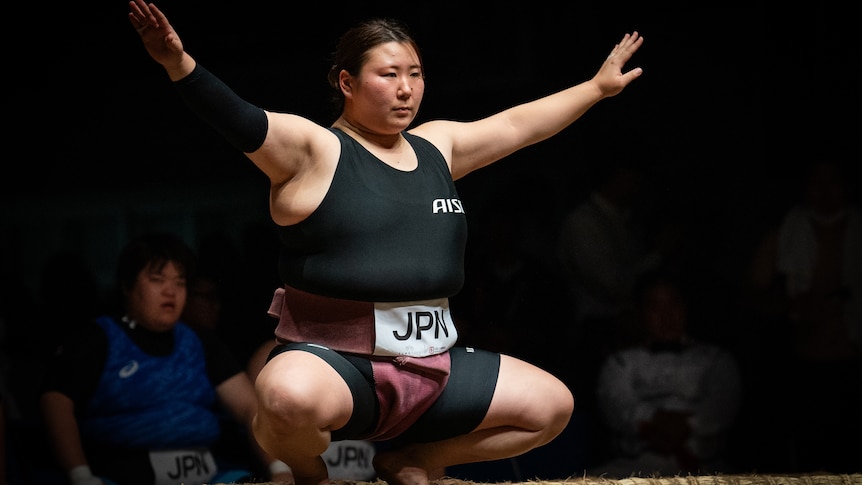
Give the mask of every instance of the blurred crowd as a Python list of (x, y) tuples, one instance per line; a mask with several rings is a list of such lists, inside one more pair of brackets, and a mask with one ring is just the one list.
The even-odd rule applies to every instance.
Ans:
[[(751, 201), (756, 227), (737, 228), (682, 196), (663, 194), (660, 175), (623, 159), (596, 172), (583, 189), (560, 197), (558, 188), (537, 182), (533, 195), (524, 195), (524, 181), (519, 181), (517, 199), (504, 187), (472, 216), (466, 286), (451, 301), (463, 344), (509, 353), (531, 361), (561, 377), (575, 393), (578, 405), (570, 429), (555, 441), (521, 458), (479, 467), (448, 470), (449, 475), (470, 474), (471, 479), (523, 480), (536, 476), (547, 479), (587, 474), (614, 478), (694, 473), (862, 473), (862, 324), (862, 218), (854, 173), (845, 162), (818, 158), (798, 169), (783, 200)], [(0, 382), (3, 472), (9, 484), (64, 483), (39, 404), (50, 361), (59, 348), (102, 314), (117, 312), (116, 295), (101, 288), (86, 259), (72, 251), (61, 251), (45, 265), (38, 294), (28, 294), (11, 273), (4, 276), (0, 299)], [(255, 224), (245, 229), (239, 241), (225, 233), (205, 234), (194, 243), (198, 270), (190, 281), (181, 321), (190, 327), (207, 329), (223, 342), (252, 379), (272, 341), (275, 321), (265, 313), (276, 286), (277, 239), (268, 226)], [(241, 431), (227, 426), (217, 452), (254, 470), (256, 465)], [(374, 451), (362, 442), (333, 451), (333, 462), (367, 453)], [(367, 465), (348, 477), (370, 478)]]

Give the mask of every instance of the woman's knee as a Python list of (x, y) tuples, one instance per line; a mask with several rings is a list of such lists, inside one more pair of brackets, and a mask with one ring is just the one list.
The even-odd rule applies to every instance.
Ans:
[(325, 362), (312, 354), (300, 351), (293, 351), (278, 355), (263, 368), (255, 382), (255, 389), (258, 400), (258, 420), (284, 433), (293, 433), (301, 429), (313, 428), (319, 430), (334, 429), (345, 423), (351, 414), (352, 399), (349, 388), (340, 376)]
[(299, 386), (292, 385), (288, 381), (259, 379), (255, 387), (258, 399), (258, 409), (255, 421), (256, 435), (259, 431), (264, 434), (279, 436), (295, 434), (302, 428), (314, 425), (318, 422), (313, 396)]
[(555, 435), (563, 431), (568, 424), (574, 412), (575, 406), (575, 398), (572, 392), (562, 381), (558, 381), (554, 386), (556, 388), (552, 392), (553, 395), (550, 400), (553, 405), (553, 414), (551, 420), (551, 426), (556, 430)]
[[(499, 398), (502, 407), (517, 410), (518, 415), (526, 418), (529, 422), (526, 428), (532, 427), (554, 436), (560, 433), (567, 425), (574, 411), (575, 403), (574, 395), (565, 383), (551, 374), (529, 363), (508, 357), (501, 361), (501, 372), (495, 399)], [(522, 392), (527, 388), (531, 392)]]

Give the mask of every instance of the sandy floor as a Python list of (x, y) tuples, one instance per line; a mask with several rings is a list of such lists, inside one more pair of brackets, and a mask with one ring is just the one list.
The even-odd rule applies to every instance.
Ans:
[[(532, 485), (862, 485), (862, 473), (846, 475), (813, 474), (785, 476), (771, 475), (727, 475), (705, 476), (689, 476), (642, 478), (634, 477), (621, 480), (613, 480), (596, 477), (590, 477), (572, 478), (560, 481), (543, 481), (539, 480), (523, 482)], [(444, 478), (432, 482), (432, 485), (469, 485), (477, 483), (465, 480)], [(331, 485), (385, 485), (384, 481), (370, 482), (361, 482), (334, 480)], [(252, 485), (280, 485), (273, 482), (265, 482)], [(498, 482), (502, 484), (511, 484), (511, 482)]]

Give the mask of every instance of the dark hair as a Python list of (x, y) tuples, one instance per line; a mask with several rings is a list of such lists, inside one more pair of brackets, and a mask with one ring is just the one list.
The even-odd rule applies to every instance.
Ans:
[(192, 279), (196, 269), (196, 254), (177, 234), (160, 232), (161, 233), (145, 233), (135, 238), (124, 247), (118, 259), (117, 272), (118, 289), (121, 295), (133, 287), (140, 271), (151, 265), (160, 270), (169, 262), (175, 263), (187, 279)]
[(406, 44), (413, 48), (419, 58), (420, 64), (423, 65), (420, 50), (407, 27), (400, 21), (388, 18), (375, 18), (362, 22), (346, 31), (341, 37), (332, 56), (332, 64), (327, 77), (329, 84), (335, 90), (332, 94), (332, 102), (338, 115), (344, 106), (344, 98), (339, 85), (339, 73), (344, 69), (353, 76), (358, 75), (362, 67), (367, 61), (369, 51), (379, 45), (390, 42), (394, 42)]

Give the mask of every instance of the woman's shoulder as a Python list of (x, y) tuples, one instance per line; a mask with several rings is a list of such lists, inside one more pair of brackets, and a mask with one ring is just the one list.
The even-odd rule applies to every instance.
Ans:
[(403, 132), (410, 135), (424, 139), (436, 145), (441, 140), (451, 137), (452, 130), (457, 129), (458, 122), (446, 120), (431, 120), (418, 125)]

